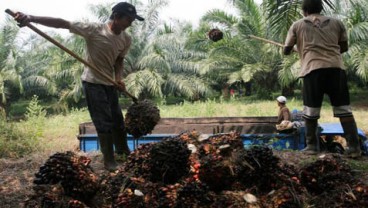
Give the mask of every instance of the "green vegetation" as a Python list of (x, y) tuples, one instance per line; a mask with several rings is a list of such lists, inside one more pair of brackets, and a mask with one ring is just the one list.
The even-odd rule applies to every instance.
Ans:
[(43, 135), (46, 117), (46, 113), (43, 109), (43, 107), (38, 104), (38, 99), (35, 95), (27, 108), (26, 117), (26, 121), (14, 122), (7, 122), (4, 116), (0, 120), (0, 157), (22, 157), (36, 151), (42, 151), (43, 147), (41, 143), (41, 139)]
[[(237, 15), (230, 14), (218, 9), (208, 11), (201, 19), (199, 26), (195, 28), (189, 23), (183, 23), (170, 25), (159, 18), (160, 10), (168, 5), (169, 0), (155, 0), (146, 5), (139, 1), (133, 1), (141, 10), (146, 18), (145, 23), (134, 23), (127, 31), (133, 38), (132, 48), (125, 58), (125, 82), (129, 92), (139, 98), (162, 99), (173, 97), (190, 101), (206, 101), (215, 99), (228, 98), (230, 89), (250, 94), (257, 99), (273, 99), (273, 93), (294, 96), (296, 89), (301, 89), (301, 82), (297, 79), (300, 68), (297, 55), (284, 57), (279, 47), (250, 38), (250, 34), (282, 43), (292, 22), (302, 17), (300, 8), (301, 1), (277, 0), (263, 0), (260, 6), (253, 0), (235, 0), (229, 1)], [(85, 106), (83, 96), (80, 77), (83, 70), (83, 65), (58, 48), (39, 36), (20, 37), (20, 30), (10, 17), (0, 29), (0, 109), (4, 109), (9, 117), (17, 117), (21, 111), (13, 106), (25, 100), (31, 101), (33, 95), (37, 94), (41, 103), (49, 103), (48, 111), (67, 113), (72, 108), (79, 108)], [(360, 0), (323, 0), (326, 14), (340, 18), (347, 27), (350, 49), (344, 58), (351, 84), (361, 89), (367, 89), (368, 71), (368, 41), (368, 2)], [(52, 33), (52, 37), (78, 55), (83, 56), (85, 43), (79, 36), (73, 35), (65, 37)], [(113, 2), (90, 7), (91, 11), (100, 21), (106, 21), (109, 16), (109, 9)], [(224, 34), (224, 39), (214, 42), (204, 36), (212, 28), (219, 28)]]
[[(128, 91), (141, 99), (151, 99), (159, 103), (162, 117), (266, 116), (277, 115), (277, 109), (274, 98), (281, 94), (289, 98), (288, 105), (290, 109), (303, 109), (300, 95), (301, 83), (298, 78), (299, 64), (297, 54), (285, 58), (279, 47), (250, 38), (253, 35), (282, 43), (292, 22), (302, 17), (300, 7), (301, 1), (277, 0), (264, 0), (260, 6), (253, 0), (233, 0), (229, 1), (238, 15), (229, 14), (219, 9), (209, 11), (202, 17), (198, 27), (194, 28), (190, 23), (182, 22), (172, 25), (162, 21), (159, 16), (159, 11), (168, 5), (169, 0), (154, 0), (146, 5), (139, 1), (132, 2), (144, 13), (145, 23), (135, 23), (126, 31), (133, 37), (132, 47), (125, 58), (125, 81)], [(83, 65), (55, 46), (37, 35), (22, 38), (14, 20), (8, 18), (0, 28), (0, 156), (9, 156), (20, 157), (36, 150), (47, 152), (75, 148), (77, 147), (76, 135), (79, 123), (90, 120), (84, 102), (80, 77), (83, 70)], [(324, 0), (324, 13), (339, 18), (344, 22), (348, 32), (350, 50), (344, 57), (352, 92), (352, 100), (356, 119), (359, 127), (367, 131), (368, 125), (366, 109), (368, 70), (368, 2), (360, 0)], [(72, 35), (66, 38), (54, 33), (51, 36), (63, 45), (82, 57), (85, 44), (82, 38)], [(100, 21), (107, 21), (112, 2), (90, 7), (91, 11)], [(219, 28), (224, 34), (224, 38), (216, 42), (209, 40), (205, 35), (211, 28)], [(331, 106), (326, 102), (322, 112), (321, 122), (338, 122), (332, 115)], [(121, 100), (124, 110), (129, 105), (130, 100), (125, 98)], [(229, 90), (235, 90), (235, 96), (229, 95)]]

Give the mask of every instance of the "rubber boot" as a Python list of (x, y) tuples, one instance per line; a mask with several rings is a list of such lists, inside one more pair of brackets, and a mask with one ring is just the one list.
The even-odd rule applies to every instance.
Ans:
[(117, 164), (114, 157), (113, 140), (112, 134), (106, 134), (98, 133), (99, 140), (102, 154), (103, 154), (104, 168), (109, 171), (116, 171), (117, 169)]
[(305, 132), (306, 144), (307, 146), (303, 149), (301, 151), (308, 154), (318, 154), (319, 152), (319, 140), (317, 140), (317, 134), (318, 134), (317, 130), (318, 124), (318, 120), (316, 119), (305, 119)]
[(353, 158), (357, 158), (361, 156), (361, 150), (358, 133), (357, 126), (355, 121), (354, 118), (350, 118), (347, 122), (346, 120), (345, 122), (340, 120), (344, 133), (344, 135), (348, 145), (348, 147), (345, 152), (345, 154), (349, 157)]
[(124, 161), (125, 161), (127, 157), (130, 153), (130, 150), (127, 141), (127, 135), (125, 130), (118, 129), (114, 129), (112, 132), (112, 135), (114, 143), (115, 148), (115, 152), (117, 155), (116, 159), (123, 162)]

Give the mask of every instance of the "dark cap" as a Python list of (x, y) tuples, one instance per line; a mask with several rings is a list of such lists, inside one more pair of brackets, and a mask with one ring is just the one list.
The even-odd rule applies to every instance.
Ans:
[(112, 8), (112, 12), (114, 13), (125, 14), (136, 19), (140, 21), (142, 21), (145, 19), (137, 14), (136, 10), (134, 6), (126, 2), (121, 2), (117, 4)]

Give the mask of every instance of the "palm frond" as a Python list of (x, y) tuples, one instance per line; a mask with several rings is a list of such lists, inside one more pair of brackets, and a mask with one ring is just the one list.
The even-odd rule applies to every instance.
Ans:
[(201, 96), (206, 94), (207, 92), (208, 94), (208, 88), (203, 79), (199, 78), (200, 77), (187, 76), (184, 74), (171, 74), (168, 78), (166, 83), (165, 84), (165, 88), (170, 89), (168, 90), (172, 93), (179, 94), (188, 98), (194, 98), (194, 96), (201, 95)]
[(214, 9), (207, 12), (201, 19), (201, 21), (206, 21), (212, 23), (216, 23), (226, 28), (231, 28), (232, 26), (238, 22), (238, 18), (236, 16), (228, 14), (227, 13), (223, 11), (218, 9)]
[(300, 70), (300, 62), (298, 56), (295, 54), (292, 56), (284, 58), (283, 62), (281, 66), (281, 69), (278, 74), (278, 77), (280, 81), (281, 86), (287, 87), (288, 86), (295, 82), (298, 79)]
[(147, 91), (153, 96), (163, 97), (162, 96), (162, 94), (161, 87), (164, 81), (160, 74), (155, 72), (154, 70), (144, 69), (146, 70), (139, 71), (128, 75), (125, 80), (127, 90), (137, 97), (146, 90)]

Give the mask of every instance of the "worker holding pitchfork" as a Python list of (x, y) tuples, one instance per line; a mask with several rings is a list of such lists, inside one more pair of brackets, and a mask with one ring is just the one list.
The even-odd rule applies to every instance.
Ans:
[(303, 79), (303, 97), (304, 111), (303, 118), (305, 119), (306, 131), (306, 140), (307, 146), (304, 151), (312, 153), (317, 153), (319, 149), (317, 137), (317, 127), (324, 94), (328, 94), (333, 109), (334, 117), (338, 117), (343, 128), (345, 137), (348, 143), (348, 149), (344, 152), (350, 157), (359, 157), (361, 153), (359, 138), (356, 124), (351, 107), (346, 75), (341, 54), (348, 50), (348, 42), (346, 29), (340, 20), (320, 14), (323, 9), (322, 0), (303, 0), (302, 7), (304, 18), (293, 23), (289, 30), (285, 43), (284, 54), (289, 55), (296, 43), (301, 62), (301, 71), (300, 75)]
[(90, 115), (97, 131), (104, 162), (105, 169), (112, 171), (117, 170), (117, 165), (114, 154), (114, 145), (115, 147), (115, 153), (122, 156), (130, 153), (127, 141), (127, 135), (124, 124), (124, 119), (118, 101), (118, 91), (126, 92), (125, 85), (122, 80), (122, 76), (124, 56), (126, 55), (131, 45), (131, 38), (125, 31), (132, 23), (136, 19), (142, 21), (145, 19), (138, 15), (134, 6), (126, 2), (120, 2), (113, 7), (111, 15), (107, 23), (98, 23), (70, 22), (63, 19), (57, 18), (26, 15), (20, 12), (16, 13), (15, 18), (18, 22), (20, 26), (27, 26), (31, 22), (50, 27), (68, 29), (72, 33), (82, 36), (86, 42), (86, 59), (89, 65), (85, 66), (82, 78), (83, 87)]

